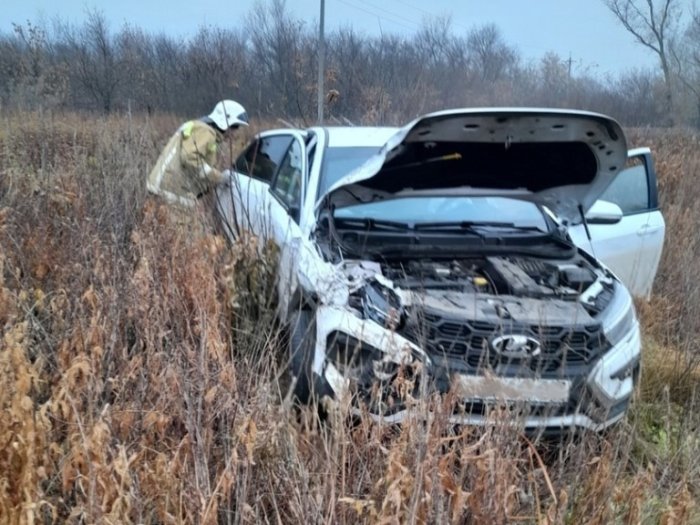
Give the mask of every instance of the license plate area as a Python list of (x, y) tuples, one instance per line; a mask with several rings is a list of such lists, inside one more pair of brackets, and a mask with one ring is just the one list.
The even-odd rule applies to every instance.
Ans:
[(451, 384), (451, 392), (464, 401), (524, 402), (541, 404), (558, 403), (566, 403), (569, 399), (571, 387), (570, 381), (564, 380), (521, 378), (507, 378), (489, 375), (483, 376), (472, 376), (460, 374), (453, 374)]

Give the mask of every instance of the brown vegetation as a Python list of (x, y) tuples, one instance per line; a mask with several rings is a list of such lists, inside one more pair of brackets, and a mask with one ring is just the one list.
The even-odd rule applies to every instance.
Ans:
[(279, 333), (270, 308), (260, 308), (271, 269), (251, 243), (228, 247), (221, 237), (192, 238), (172, 225), (163, 210), (144, 202), (144, 177), (176, 121), (64, 116), (49, 119), (27, 114), (6, 120), (0, 135), (0, 488), (0, 523), (259, 523), (515, 523), (699, 523), (695, 502), (700, 494), (700, 448), (697, 394), (700, 293), (697, 226), (700, 222), (700, 192), (695, 181), (700, 163), (696, 135), (633, 130), (631, 143), (655, 148), (669, 237), (653, 300), (640, 306), (644, 319), (646, 347), (641, 393), (627, 421), (613, 432), (552, 445), (534, 444), (516, 430), (498, 424), (486, 429), (456, 429), (444, 424), (438, 404), (429, 423), (415, 421), (398, 428), (377, 426), (364, 419), (347, 426), (342, 408), (321, 426), (310, 409), (297, 415), (278, 394)]

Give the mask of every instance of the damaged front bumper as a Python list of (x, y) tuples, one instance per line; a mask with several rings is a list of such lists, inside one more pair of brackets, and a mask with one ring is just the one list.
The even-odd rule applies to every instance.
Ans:
[[(422, 348), (396, 331), (388, 329), (369, 319), (362, 319), (348, 308), (335, 306), (320, 306), (316, 312), (316, 344), (312, 369), (337, 400), (352, 398), (365, 401), (372, 418), (387, 423), (400, 423), (408, 418), (420, 416), (424, 401), (437, 394), (451, 402), (451, 408), (447, 419), (451, 424), (482, 425), (494, 422), (492, 410), (505, 408), (513, 423), (527, 430), (561, 431), (578, 428), (600, 431), (621, 420), (626, 413), (639, 372), (640, 341), (639, 324), (635, 321), (631, 329), (593, 363), (585, 375), (565, 377), (525, 377), (501, 374), (490, 369), (478, 374), (466, 373), (447, 368)], [(363, 410), (353, 403), (353, 410)]]

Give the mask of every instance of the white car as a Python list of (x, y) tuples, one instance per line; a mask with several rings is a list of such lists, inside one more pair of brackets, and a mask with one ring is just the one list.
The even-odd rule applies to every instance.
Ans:
[(491, 406), (517, 408), (525, 428), (559, 430), (576, 427), (600, 430), (623, 418), (639, 375), (640, 333), (629, 288), (637, 295), (649, 295), (661, 252), (665, 227), (657, 203), (655, 175), (649, 150), (628, 151), (623, 130), (612, 118), (593, 113), (544, 109), (454, 109), (426, 115), (401, 128), (335, 127), (272, 130), (259, 134), (235, 162), (231, 186), (219, 191), (219, 212), (233, 239), (242, 229), (275, 242), (280, 248), (278, 287), (280, 319), (290, 327), (289, 358), (295, 396), (305, 402), (314, 394), (352, 400), (350, 405), (382, 421), (401, 422), (421, 398), (437, 393), (453, 401), (450, 420), (458, 424), (484, 424)]

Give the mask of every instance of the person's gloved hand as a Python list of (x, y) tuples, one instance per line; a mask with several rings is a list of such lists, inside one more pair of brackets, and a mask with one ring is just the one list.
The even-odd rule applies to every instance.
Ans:
[(219, 184), (223, 187), (228, 187), (232, 186), (233, 182), (233, 179), (234, 175), (232, 170), (226, 169), (228, 170), (225, 170), (221, 173), (222, 177), (222, 182)]

